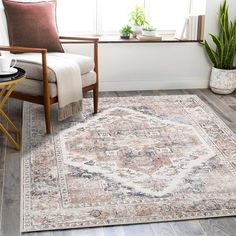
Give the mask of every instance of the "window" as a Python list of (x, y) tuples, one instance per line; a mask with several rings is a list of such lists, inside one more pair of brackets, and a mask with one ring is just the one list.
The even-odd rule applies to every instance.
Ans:
[(206, 10), (206, 0), (191, 0), (190, 13), (192, 15), (204, 15)]
[(180, 20), (190, 14), (202, 14), (205, 10), (205, 0), (57, 0), (57, 20), (60, 33), (75, 34), (99, 35), (106, 34), (117, 34), (122, 26), (128, 23), (129, 17), (129, 13), (134, 9), (136, 5), (140, 5), (145, 9), (146, 15), (151, 25), (162, 31), (171, 31), (174, 33)]
[(96, 32), (95, 24), (96, 20), (96, 1), (94, 0), (57, 0), (57, 20), (58, 28), (60, 33), (89, 34), (95, 34)]
[(110, 33), (117, 33), (120, 29), (120, 28), (128, 23), (129, 19), (129, 15), (130, 13), (136, 5), (142, 5), (143, 0), (100, 0), (100, 11), (99, 11), (101, 19), (100, 20), (100, 28), (98, 32), (103, 34)]
[(178, 26), (179, 21), (184, 17), (186, 17), (189, 13), (190, 5), (190, 1), (188, 0), (150, 0), (148, 1), (147, 10), (147, 14), (151, 23), (152, 24), (160, 30), (162, 30), (175, 31)]

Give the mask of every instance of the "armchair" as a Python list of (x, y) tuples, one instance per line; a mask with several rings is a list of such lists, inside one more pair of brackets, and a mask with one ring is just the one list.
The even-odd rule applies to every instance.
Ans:
[[(20, 86), (12, 93), (12, 97), (26, 101), (43, 105), (44, 109), (46, 128), (47, 133), (50, 134), (52, 130), (51, 127), (51, 105), (58, 102), (57, 89), (57, 85), (56, 81), (49, 80), (49, 72), (47, 64), (47, 59), (48, 53), (46, 48), (38, 48), (15, 46), (9, 46), (9, 40), (7, 28), (7, 23), (3, 5), (0, 1), (0, 20), (1, 18), (0, 27), (0, 52), (13, 52), (22, 53), (26, 54), (31, 53), (41, 54), (41, 78), (27, 78), (24, 83)], [(77, 55), (76, 58), (79, 63), (85, 69), (81, 70), (82, 88), (83, 92), (93, 91), (93, 95), (94, 113), (97, 113), (98, 109), (98, 44), (99, 38), (76, 37), (72, 37), (60, 36), (61, 44), (67, 40), (73, 40), (73, 43), (83, 41), (93, 44), (94, 56), (94, 62), (90, 58)], [(64, 56), (71, 56), (65, 53)]]

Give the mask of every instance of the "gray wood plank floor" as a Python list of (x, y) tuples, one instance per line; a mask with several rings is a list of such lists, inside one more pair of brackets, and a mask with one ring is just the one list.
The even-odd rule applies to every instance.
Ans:
[[(201, 236), (205, 235), (214, 236), (236, 236), (236, 218), (234, 217), (225, 218), (221, 218), (197, 220), (160, 223), (146, 224), (123, 226), (94, 228), (90, 229), (70, 230), (22, 234), (25, 236)], [(5, 138), (0, 133), (0, 218), (1, 236), (19, 236), (20, 235), (20, 159), (19, 152), (16, 151), (7, 143)], [(150, 91), (128, 92), (107, 92), (101, 93), (101, 97), (118, 96), (144, 96), (163, 95), (196, 94), (211, 107), (232, 130), (236, 133), (236, 94), (224, 96), (216, 95), (207, 90), (171, 90), (169, 91)], [(12, 99), (10, 99), (6, 109), (17, 126), (21, 126), (22, 118), (22, 102)], [(90, 98), (90, 93), (85, 96)]]

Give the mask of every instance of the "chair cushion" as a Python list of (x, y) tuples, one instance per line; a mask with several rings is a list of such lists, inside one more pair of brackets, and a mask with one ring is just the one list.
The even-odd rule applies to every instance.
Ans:
[[(26, 72), (27, 70), (27, 77), (31, 79), (40, 80), (42, 80), (42, 67), (40, 64), (34, 63), (31, 62), (33, 57), (35, 60), (35, 55), (37, 58), (37, 60), (41, 62), (41, 54), (29, 53), (25, 53), (23, 54), (19, 54), (12, 56), (17, 59), (17, 66), (23, 68)], [(59, 57), (72, 59), (73, 61), (77, 62), (80, 67), (81, 73), (82, 75), (86, 74), (94, 69), (94, 63), (92, 59), (92, 58), (75, 54), (63, 53), (47, 53), (49, 58), (52, 54), (53, 58), (54, 56), (58, 57), (59, 60), (61, 58)], [(48, 69), (48, 79), (50, 83), (55, 83), (56, 81), (56, 76), (54, 72), (50, 69)]]
[(60, 43), (56, 25), (56, 18), (55, 13), (56, 9), (56, 5), (55, 1), (29, 2), (20, 2), (8, 0), (3, 0), (3, 4), (5, 9), (7, 21), (9, 37), (10, 45), (13, 46), (19, 46), (41, 48), (46, 48), (50, 52), (63, 52), (63, 49)]
[[(43, 96), (43, 85), (42, 81), (27, 79), (20, 83), (19, 83), (15, 90), (15, 91), (24, 93), (25, 94), (36, 96)], [(89, 73), (82, 75), (82, 86), (83, 88), (91, 85), (96, 83), (96, 73), (93, 71), (89, 72)], [(49, 89), (50, 97), (52, 98), (57, 96), (57, 87), (56, 83), (49, 83)]]

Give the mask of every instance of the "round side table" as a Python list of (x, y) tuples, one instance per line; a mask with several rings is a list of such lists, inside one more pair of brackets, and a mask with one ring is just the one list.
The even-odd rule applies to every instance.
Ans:
[(20, 143), (20, 131), (14, 124), (8, 116), (3, 110), (4, 106), (11, 94), (14, 90), (18, 83), (22, 82), (26, 77), (26, 73), (23, 69), (16, 67), (17, 71), (15, 74), (7, 75), (0, 75), (0, 115), (7, 123), (12, 129), (15, 135), (15, 139), (1, 122), (0, 123), (0, 130), (15, 147), (19, 151), (21, 146)]

